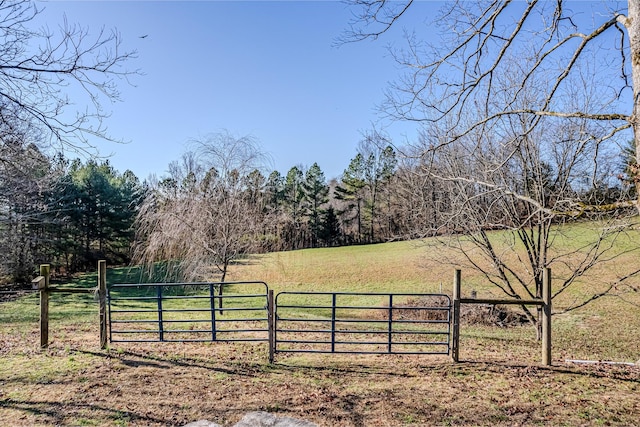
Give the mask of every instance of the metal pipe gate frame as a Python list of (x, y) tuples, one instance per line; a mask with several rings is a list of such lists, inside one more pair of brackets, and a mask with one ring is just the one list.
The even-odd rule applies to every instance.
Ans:
[[(331, 330), (313, 330), (309, 332), (331, 333), (331, 351), (278, 350), (277, 332), (288, 332), (284, 329), (278, 329), (277, 296), (266, 286), (265, 303), (266, 319), (256, 319), (267, 321), (267, 338), (250, 339), (252, 341), (268, 341), (270, 364), (274, 361), (276, 353), (298, 351), (332, 353), (336, 352), (336, 344), (387, 344), (387, 351), (340, 351), (341, 353), (410, 354), (449, 354), (452, 362), (459, 363), (460, 315), (460, 305), (466, 304), (534, 305), (542, 308), (542, 364), (548, 366), (552, 365), (551, 348), (551, 271), (548, 267), (543, 272), (542, 299), (478, 299), (461, 297), (461, 270), (455, 270), (452, 299), (443, 294), (404, 294), (305, 292), (309, 295), (332, 295), (332, 305), (308, 306), (312, 308), (330, 309), (332, 314), (331, 319), (324, 319), (325, 322), (331, 322)], [(50, 265), (40, 265), (40, 276), (33, 280), (33, 285), (40, 291), (40, 321), (41, 349), (48, 346), (49, 327), (48, 316), (50, 294), (55, 292), (72, 293), (93, 293), (98, 295), (99, 303), (100, 335), (100, 348), (105, 349), (112, 331), (110, 303), (106, 280), (106, 261), (100, 260), (98, 264), (98, 282), (96, 288), (64, 288), (50, 287)], [(447, 306), (432, 307), (428, 306), (413, 308), (419, 310), (447, 311), (446, 321), (435, 320), (423, 323), (446, 323), (448, 329), (444, 331), (422, 331), (406, 332), (393, 330), (393, 324), (403, 320), (393, 318), (393, 310), (407, 307), (393, 307), (393, 295), (414, 296), (445, 297), (449, 302)], [(382, 322), (388, 325), (387, 334), (388, 340), (384, 342), (338, 342), (335, 337), (336, 333), (364, 333), (377, 334), (381, 331), (336, 330), (336, 322), (353, 322), (353, 320), (341, 319), (336, 318), (336, 309), (384, 309), (388, 310), (388, 319), (384, 320), (365, 319), (359, 322), (368, 324), (378, 322)], [(417, 343), (429, 346), (446, 346), (446, 352), (429, 352), (421, 351), (411, 352), (393, 351), (393, 345), (400, 344), (392, 340), (392, 334), (403, 334), (447, 335), (447, 341), (433, 341)], [(352, 295), (383, 296), (389, 298), (389, 307), (355, 306), (337, 306), (336, 295)], [(292, 343), (328, 343), (324, 341), (305, 341), (283, 340)], [(211, 297), (211, 310), (223, 311), (222, 304), (217, 310), (213, 305), (213, 297)], [(212, 341), (218, 341), (213, 323)], [(264, 329), (251, 329), (247, 331), (260, 332)], [(160, 332), (160, 341), (164, 341), (161, 327)], [(160, 300), (159, 312), (160, 320), (162, 308)], [(291, 292), (283, 292), (277, 295), (291, 294)], [(249, 295), (253, 297), (261, 297), (264, 295)], [(298, 321), (302, 319), (282, 319)], [(233, 309), (228, 306), (225, 311)], [(246, 282), (250, 283), (265, 283), (263, 282)], [(215, 323), (215, 312), (213, 318)]]

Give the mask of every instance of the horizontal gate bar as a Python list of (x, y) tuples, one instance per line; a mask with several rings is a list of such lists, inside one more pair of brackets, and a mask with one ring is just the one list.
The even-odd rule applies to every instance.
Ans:
[(532, 299), (528, 300), (522, 299), (523, 300), (517, 299), (484, 299), (464, 298), (460, 298), (460, 303), (471, 304), (477, 304), (500, 305), (531, 305), (542, 306), (544, 305), (544, 301), (540, 299)]
[(394, 351), (396, 350), (388, 351), (344, 351), (338, 350), (330, 351), (316, 350), (301, 349), (297, 350), (278, 350), (279, 353), (312, 353), (327, 354), (331, 353), (336, 354), (350, 354), (373, 355), (383, 355), (387, 354), (398, 355), (447, 355), (449, 351), (414, 351)]
[(259, 281), (236, 281), (232, 282), (186, 282), (166, 283), (162, 282), (154, 283), (148, 283), (134, 284), (130, 283), (126, 284), (109, 284), (108, 289), (121, 288), (140, 288), (161, 286), (166, 287), (203, 287), (212, 285), (215, 286), (252, 285), (262, 285), (267, 286), (265, 282)]
[(436, 297), (443, 298), (448, 300), (452, 299), (448, 295), (444, 294), (432, 293), (409, 293), (370, 292), (325, 292), (303, 291), (284, 291), (277, 294), (277, 296), (284, 295), (307, 295), (330, 296), (334, 295), (341, 296), (387, 296), (391, 295), (398, 296), (413, 296)]
[[(387, 310), (390, 308), (387, 306), (360, 306), (338, 305), (334, 306), (330, 305), (280, 305), (279, 303), (278, 308), (312, 309), (364, 309), (383, 310)], [(450, 308), (439, 306), (396, 306), (391, 308), (394, 310), (408, 310), (415, 311), (419, 310), (440, 311), (448, 311)]]
[[(394, 318), (393, 323), (412, 324), (410, 323), (421, 324), (448, 324), (450, 320), (408, 320), (404, 319), (400, 320), (395, 320)], [(374, 323), (387, 324), (389, 320), (369, 319), (364, 320), (358, 319), (335, 319), (335, 323)], [(294, 318), (278, 317), (278, 321), (303, 322), (332, 322), (332, 319), (328, 318), (324, 319), (314, 319)]]
[[(216, 339), (216, 342), (267, 342), (269, 339), (253, 338), (239, 338), (235, 339)], [(164, 339), (162, 342), (178, 343), (183, 342), (211, 342), (211, 339), (182, 339), (178, 340)], [(155, 342), (161, 342), (156, 339), (138, 340), (124, 340), (112, 339), (111, 342), (116, 343), (132, 343)]]
[[(324, 344), (347, 345), (387, 345), (389, 341), (327, 341), (305, 340), (279, 340), (280, 343), (310, 344)], [(449, 341), (429, 341), (425, 342), (395, 342), (392, 344), (401, 345), (413, 346), (442, 345), (447, 345)]]
[[(276, 332), (283, 333), (324, 333), (347, 334), (381, 334), (388, 335), (389, 332), (385, 330), (362, 330), (364, 331), (356, 330), (334, 330), (336, 331), (328, 330), (315, 330), (293, 329), (277, 329)], [(407, 335), (449, 335), (449, 332), (443, 331), (393, 331), (392, 334)]]
[[(162, 298), (164, 300), (179, 300), (190, 299), (195, 300), (200, 299), (204, 299), (208, 300), (213, 298), (217, 300), (230, 299), (237, 299), (260, 298), (265, 298), (265, 295), (257, 295), (245, 296), (233, 294), (231, 295), (225, 295), (221, 296), (217, 295), (212, 296), (202, 295), (177, 296), (163, 295)], [(115, 296), (112, 294), (112, 299), (119, 301), (129, 301), (152, 300), (157, 299), (157, 295), (154, 295), (134, 297)], [(67, 292), (65, 290), (58, 292)]]

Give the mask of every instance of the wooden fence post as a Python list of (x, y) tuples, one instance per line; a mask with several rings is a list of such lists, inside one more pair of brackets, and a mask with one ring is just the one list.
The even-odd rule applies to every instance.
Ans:
[(100, 343), (101, 349), (105, 349), (107, 346), (107, 324), (106, 299), (107, 295), (106, 280), (106, 260), (98, 260), (98, 282), (99, 310), (100, 332)]
[(451, 361), (455, 363), (459, 362), (459, 339), (460, 317), (461, 280), (461, 269), (456, 269), (455, 271), (453, 288), (452, 325)]
[(40, 275), (44, 277), (44, 279), (40, 286), (40, 342), (41, 348), (43, 349), (48, 347), (49, 326), (49, 299), (50, 291), (49, 293), (50, 279), (50, 264), (42, 264), (40, 267)]
[(551, 299), (552, 295), (551, 290), (551, 272), (550, 268), (546, 268), (543, 272), (543, 283), (542, 296), (544, 304), (542, 311), (542, 364), (550, 367), (552, 363), (551, 352), (551, 317), (552, 303)]

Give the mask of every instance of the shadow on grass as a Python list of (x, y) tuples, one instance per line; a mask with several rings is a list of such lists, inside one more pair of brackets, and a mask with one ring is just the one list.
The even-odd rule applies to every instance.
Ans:
[(599, 379), (607, 378), (618, 381), (640, 384), (640, 371), (637, 367), (601, 365), (580, 367), (562, 365), (548, 366), (520, 363), (512, 363), (497, 361), (468, 361), (462, 360), (457, 363), (448, 362), (418, 363), (410, 367), (410, 372), (397, 370), (384, 366), (378, 366), (374, 363), (369, 365), (352, 365), (347, 362), (340, 366), (334, 362), (330, 365), (302, 364), (279, 362), (268, 366), (270, 371), (281, 371), (293, 373), (303, 373), (309, 375), (345, 375), (343, 374), (382, 376), (401, 378), (410, 378), (421, 377), (428, 373), (457, 376), (475, 375), (479, 373), (496, 374), (505, 374), (522, 377), (528, 376), (543, 377), (553, 374), (558, 374)]
[[(0, 408), (12, 409), (38, 416), (45, 416), (48, 418), (47, 423), (53, 425), (68, 425), (69, 417), (80, 418), (94, 418), (98, 415), (94, 412), (100, 412), (100, 419), (105, 420), (110, 420), (115, 423), (129, 422), (131, 421), (162, 424), (167, 424), (170, 420), (162, 419), (128, 410), (120, 410), (98, 405), (77, 403), (67, 403), (44, 401), (32, 401), (24, 400), (6, 399), (0, 401)], [(90, 415), (83, 415), (82, 411), (88, 410), (94, 413)]]
[(550, 366), (521, 364), (516, 363), (477, 361), (466, 361), (462, 360), (457, 364), (451, 364), (449, 365), (452, 372), (465, 373), (475, 373), (479, 371), (494, 373), (503, 373), (516, 374), (522, 376), (537, 376), (542, 377), (551, 374), (562, 374), (580, 377), (598, 378), (596, 379), (608, 378), (613, 380), (640, 384), (640, 370), (636, 367), (607, 365), (579, 366), (554, 365)]
[[(463, 375), (481, 372), (506, 374), (524, 376), (545, 376), (551, 373), (594, 378), (607, 378), (615, 380), (640, 384), (640, 369), (634, 367), (606, 365), (583, 366), (568, 366), (564, 365), (544, 366), (535, 364), (517, 363), (498, 361), (480, 361), (462, 360), (456, 364), (449, 362), (416, 360), (417, 363), (410, 363), (410, 370), (400, 370), (388, 365), (395, 363), (391, 360), (366, 364), (359, 362), (352, 363), (348, 361), (327, 363), (321, 360), (316, 363), (307, 362), (292, 363), (285, 360), (271, 364), (236, 360), (222, 367), (207, 363), (198, 358), (160, 355), (124, 350), (105, 352), (93, 352), (85, 350), (72, 350), (85, 354), (107, 358), (114, 358), (131, 367), (148, 366), (163, 368), (174, 366), (189, 368), (195, 367), (232, 375), (252, 377), (271, 372), (332, 375), (362, 375), (385, 376), (400, 378), (410, 378), (422, 376), (427, 372), (449, 375)], [(211, 359), (215, 362), (225, 362), (218, 357)]]
[(110, 359), (116, 359), (120, 361), (125, 365), (131, 367), (136, 367), (145, 366), (166, 369), (173, 366), (189, 368), (199, 368), (230, 375), (254, 377), (262, 372), (258, 364), (239, 363), (233, 368), (224, 368), (206, 364), (197, 359), (186, 357), (177, 358), (146, 354), (132, 351), (102, 352), (95, 352), (75, 349), (72, 351), (82, 354)]
[[(337, 364), (327, 365), (320, 365), (288, 364), (285, 362), (277, 362), (269, 366), (268, 370), (273, 371), (278, 371), (296, 373), (331, 375), (342, 375), (346, 374), (363, 375), (370, 375), (403, 378), (410, 378), (422, 375), (417, 372), (413, 373), (403, 372), (385, 366), (363, 365), (349, 365), (346, 363), (342, 366)], [(435, 371), (442, 370), (445, 364), (434, 364), (428, 366), (427, 369)]]
[[(187, 357), (169, 357), (153, 354), (149, 354), (127, 350), (122, 350), (106, 352), (94, 352), (86, 350), (77, 350), (72, 351), (83, 354), (100, 357), (120, 360), (124, 365), (132, 367), (143, 366), (159, 367), (165, 369), (172, 366), (191, 368), (199, 368), (231, 375), (254, 377), (270, 373), (283, 373), (317, 375), (343, 375), (347, 374), (360, 375), (390, 376), (404, 378), (420, 376), (421, 373), (411, 373), (396, 371), (385, 366), (367, 365), (363, 364), (353, 365), (346, 363), (342, 365), (335, 364), (329, 365), (316, 365), (288, 364), (284, 362), (277, 362), (270, 364), (266, 362), (262, 363), (240, 361), (236, 360), (230, 363), (218, 358), (211, 359), (217, 362), (225, 362), (225, 367), (216, 366), (205, 363), (199, 359)], [(430, 366), (433, 371), (448, 369), (449, 363), (443, 363)]]

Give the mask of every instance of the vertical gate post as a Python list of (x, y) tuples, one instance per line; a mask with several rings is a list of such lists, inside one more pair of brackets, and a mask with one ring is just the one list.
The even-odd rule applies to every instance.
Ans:
[(452, 332), (451, 355), (451, 361), (455, 363), (459, 362), (459, 339), (460, 317), (461, 280), (461, 269), (456, 269), (454, 275), (452, 317)]
[(49, 299), (50, 291), (49, 293), (50, 279), (50, 264), (42, 264), (40, 267), (40, 275), (44, 277), (44, 281), (40, 285), (40, 344), (42, 349), (47, 348), (48, 347), (49, 325)]
[(551, 352), (551, 319), (552, 303), (551, 299), (552, 295), (551, 290), (551, 272), (550, 268), (546, 268), (543, 272), (543, 284), (542, 295), (544, 303), (542, 313), (542, 364), (550, 367), (552, 363)]
[(274, 295), (274, 291), (270, 289), (268, 290), (267, 305), (268, 311), (267, 315), (268, 321), (268, 330), (269, 352), (269, 363), (274, 363), (275, 347), (275, 318)]
[(98, 285), (99, 308), (100, 334), (100, 345), (101, 349), (105, 349), (107, 346), (107, 306), (106, 302), (107, 297), (106, 286), (106, 260), (98, 260), (98, 280), (97, 287)]
[(332, 293), (332, 304), (331, 327), (331, 353), (335, 353), (335, 349), (336, 327), (336, 311), (337, 297), (336, 292)]
[(159, 342), (164, 342), (163, 314), (162, 301), (163, 297), (162, 292), (162, 284), (156, 284), (157, 298), (158, 321)]
[(390, 353), (392, 352), (392, 348), (393, 328), (393, 294), (389, 294), (389, 298), (388, 321), (388, 335), (387, 352)]
[(212, 341), (217, 341), (217, 333), (216, 318), (215, 295), (215, 288), (213, 284), (209, 284), (209, 295), (210, 301), (211, 319), (211, 323)]
[(219, 303), (220, 315), (222, 315), (224, 314), (223, 307), (223, 288), (224, 284), (222, 281), (219, 285)]

